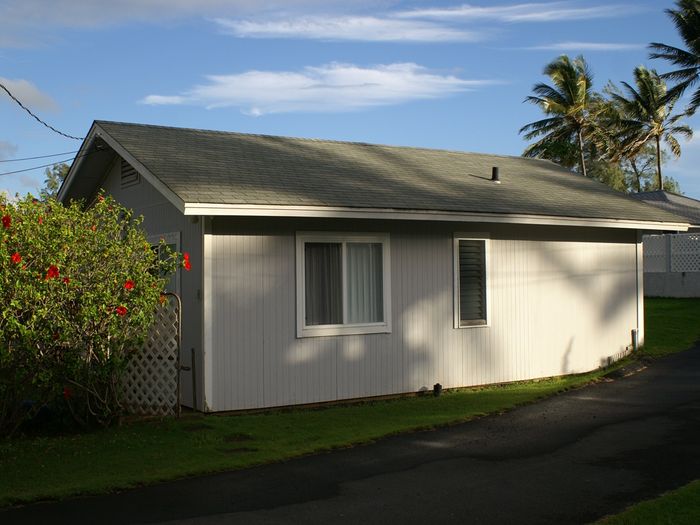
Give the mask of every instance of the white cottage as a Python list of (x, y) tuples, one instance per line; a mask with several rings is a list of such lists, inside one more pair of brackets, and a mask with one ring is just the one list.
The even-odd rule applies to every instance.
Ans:
[[(144, 226), (154, 238), (166, 237), (178, 250), (190, 252), (193, 269), (173, 283), (183, 298), (183, 362), (195, 349), (200, 411), (220, 411), (303, 404), (413, 392), (441, 383), (446, 388), (512, 381), (589, 371), (627, 350), (634, 329), (643, 342), (642, 232), (686, 229), (688, 224), (669, 212), (634, 201), (594, 181), (578, 176), (548, 161), (505, 156), (254, 135), (97, 121), (92, 127), (59, 194), (60, 200), (83, 199), (90, 203), (101, 187), (145, 218)], [(192, 378), (183, 372), (184, 401)]]

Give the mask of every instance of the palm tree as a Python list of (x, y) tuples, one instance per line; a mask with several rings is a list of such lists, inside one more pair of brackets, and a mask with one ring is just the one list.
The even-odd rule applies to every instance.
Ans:
[(610, 91), (611, 100), (619, 109), (620, 115), (618, 126), (620, 142), (619, 157), (629, 159), (636, 157), (649, 142), (654, 143), (656, 151), (657, 177), (659, 189), (663, 189), (661, 166), (662, 154), (661, 143), (662, 139), (675, 157), (679, 157), (681, 153), (680, 144), (674, 135), (682, 135), (688, 138), (692, 138), (692, 129), (686, 125), (678, 124), (679, 120), (684, 117), (685, 113), (672, 115), (673, 107), (680, 94), (668, 93), (666, 85), (655, 70), (649, 70), (642, 65), (634, 69), (635, 88), (625, 82), (621, 83), (627, 96), (614, 90)]
[(589, 105), (592, 99), (592, 75), (583, 57), (577, 57), (572, 61), (567, 55), (562, 55), (547, 65), (542, 72), (551, 78), (553, 86), (542, 83), (536, 84), (533, 88), (534, 96), (529, 96), (524, 100), (538, 106), (550, 117), (523, 126), (519, 132), (528, 140), (538, 137), (543, 137), (528, 147), (522, 155), (533, 157), (546, 156), (552, 145), (564, 143), (576, 143), (581, 173), (587, 177), (584, 149), (584, 136), (589, 125), (588, 118)]
[[(671, 18), (686, 46), (686, 50), (660, 43), (651, 43), (649, 47), (653, 50), (650, 54), (650, 58), (662, 58), (681, 68), (664, 74), (662, 78), (680, 82), (669, 91), (670, 96), (679, 96), (689, 88), (697, 84), (700, 79), (700, 0), (677, 0), (677, 10), (669, 9), (664, 10)], [(700, 105), (700, 86), (698, 86), (692, 96), (687, 110), (688, 114), (693, 114)]]

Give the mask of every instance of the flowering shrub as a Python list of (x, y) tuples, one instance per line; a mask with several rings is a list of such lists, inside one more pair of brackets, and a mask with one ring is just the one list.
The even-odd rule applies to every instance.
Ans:
[(151, 248), (140, 225), (142, 220), (110, 198), (101, 196), (91, 208), (84, 210), (77, 203), (65, 207), (54, 200), (38, 201), (29, 197), (11, 204), (0, 197), (0, 348), (0, 435), (13, 433), (22, 422), (48, 403), (64, 403), (78, 422), (108, 424), (120, 415), (120, 376), (130, 356), (141, 348), (167, 278), (179, 266), (190, 266), (188, 260), (162, 246), (158, 257)]

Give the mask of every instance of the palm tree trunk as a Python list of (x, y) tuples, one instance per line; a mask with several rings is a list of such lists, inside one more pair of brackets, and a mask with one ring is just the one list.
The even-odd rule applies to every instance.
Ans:
[(638, 169), (636, 165), (636, 160), (634, 159), (630, 159), (630, 164), (634, 173), (636, 180), (636, 188), (638, 193), (641, 192), (641, 176)]
[(578, 137), (579, 148), (580, 162), (581, 172), (583, 176), (587, 176), (587, 172), (585, 163), (584, 154), (584, 147), (583, 142), (582, 131), (580, 128), (577, 133)]
[(661, 163), (660, 142), (660, 138), (657, 134), (656, 139), (656, 149), (657, 165), (658, 187), (659, 190), (663, 190), (663, 182), (661, 170)]

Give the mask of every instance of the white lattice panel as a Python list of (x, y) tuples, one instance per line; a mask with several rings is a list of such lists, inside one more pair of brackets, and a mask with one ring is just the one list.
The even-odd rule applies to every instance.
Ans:
[(142, 350), (132, 357), (123, 378), (124, 396), (127, 410), (132, 413), (147, 415), (175, 415), (178, 411), (179, 401), (178, 397), (179, 353), (178, 341), (179, 319), (178, 302), (175, 297), (169, 295), (163, 305), (158, 308), (155, 321)]
[(679, 234), (671, 236), (671, 272), (700, 272), (700, 235), (696, 234)]
[(644, 272), (665, 272), (667, 269), (667, 243), (664, 235), (649, 235), (644, 237), (643, 245), (644, 261)]

